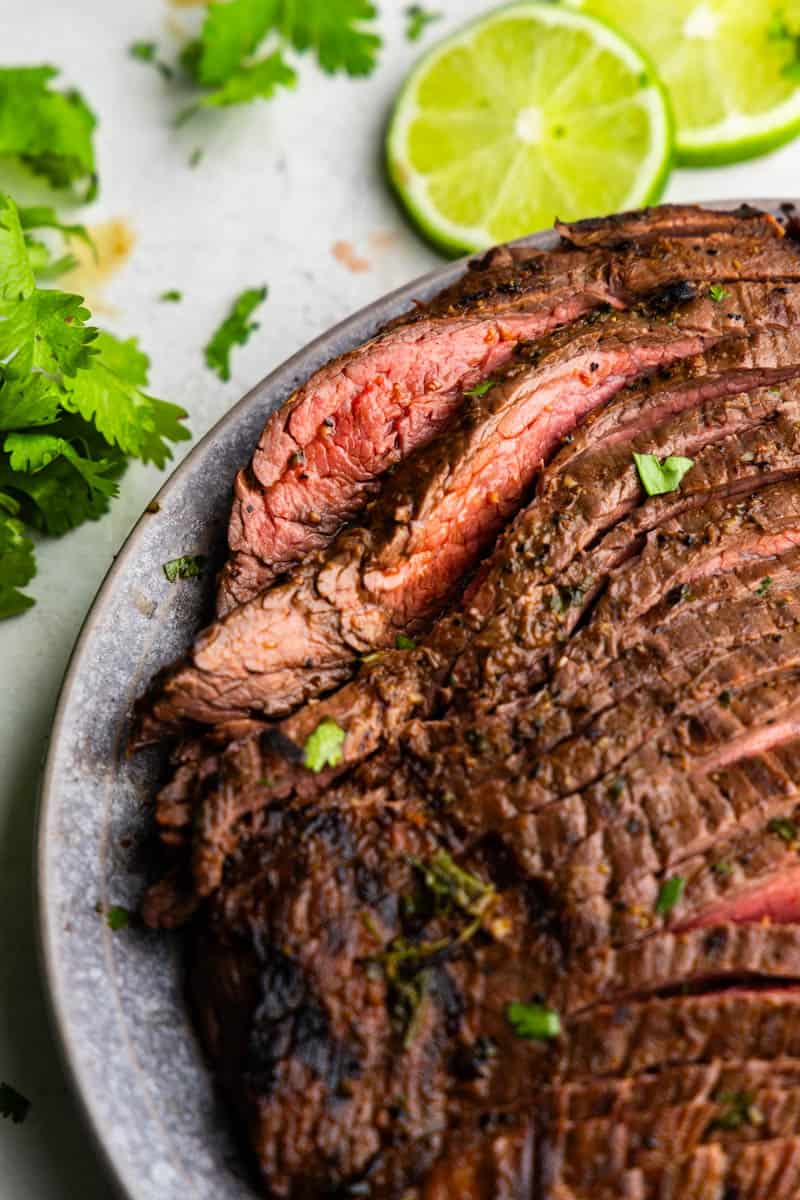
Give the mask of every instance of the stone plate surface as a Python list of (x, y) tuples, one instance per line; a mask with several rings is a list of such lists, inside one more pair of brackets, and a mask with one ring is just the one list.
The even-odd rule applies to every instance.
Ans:
[[(360, 311), (300, 351), (253, 389), (195, 448), (158, 494), (158, 511), (143, 513), (111, 569), (86, 620), (69, 665), (54, 723), (40, 801), (38, 836), (38, 896), (42, 957), (53, 1014), (68, 1070), (90, 1127), (121, 1195), (131, 1200), (250, 1200), (257, 1194), (243, 1168), (225, 1110), (217, 1099), (184, 1001), (178, 938), (132, 926), (112, 933), (101, 913), (114, 904), (135, 910), (147, 876), (149, 805), (164, 759), (156, 749), (127, 757), (126, 744), (132, 704), (152, 675), (184, 650), (211, 611), (213, 574), (169, 586), (161, 564), (182, 554), (207, 554), (213, 564), (222, 560), (233, 475), (249, 459), (267, 416), (322, 364), (366, 340), (385, 323), (452, 282), (466, 269), (463, 260), (442, 267)], [(556, 243), (549, 231), (521, 241), (546, 248)], [(780, 200), (751, 202), (777, 212)], [(734, 207), (737, 201), (727, 201), (711, 207)]]

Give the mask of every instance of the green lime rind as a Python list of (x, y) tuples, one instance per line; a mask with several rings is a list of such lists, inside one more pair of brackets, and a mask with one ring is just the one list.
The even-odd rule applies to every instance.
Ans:
[[(591, 198), (572, 206), (531, 205), (531, 216), (515, 228), (504, 228), (500, 237), (480, 226), (466, 226), (453, 221), (432, 202), (426, 187), (426, 176), (409, 163), (408, 138), (413, 121), (434, 111), (418, 105), (420, 87), (451, 52), (462, 49), (469, 53), (475, 40), (517, 19), (545, 25), (557, 37), (559, 29), (565, 29), (567, 41), (589, 40), (596, 56), (606, 55), (606, 62), (622, 78), (621, 90), (615, 102), (635, 114), (643, 129), (642, 155), (622, 179), (623, 189), (629, 175), (630, 184), (605, 211), (636, 208), (657, 202), (662, 195), (674, 161), (674, 121), (667, 93), (649, 58), (609, 23), (539, 0), (523, 0), (500, 9), (468, 25), (431, 49), (410, 74), (397, 97), (388, 125), (385, 144), (387, 173), (397, 196), (420, 233), (438, 250), (454, 258), (550, 225), (556, 216), (573, 220), (603, 212)], [(594, 154), (600, 170), (607, 176), (609, 169), (595, 135), (575, 148), (575, 173), (580, 186), (592, 194), (593, 182), (580, 162), (581, 152)], [(457, 109), (462, 120), (477, 112), (477, 125), (483, 118), (471, 93), (464, 92), (464, 106)], [(584, 92), (597, 86), (580, 63), (568, 78), (585, 82)], [(609, 159), (614, 158), (616, 126), (610, 126), (603, 131), (609, 142)], [(523, 150), (527, 167), (546, 155)], [(551, 59), (544, 66), (552, 74), (560, 65), (551, 46)], [(567, 109), (563, 119), (585, 116), (585, 108)], [(520, 80), (518, 64), (508, 67), (519, 92)], [(639, 91), (630, 92), (631, 76), (635, 77)], [(507, 129), (502, 141), (510, 141)], [(572, 151), (573, 141), (564, 144)]]
[(774, 4), (732, 0), (642, 0), (626, 5), (619, 0), (563, 0), (564, 7), (607, 21), (654, 60), (670, 94), (676, 121), (676, 161), (685, 166), (717, 166), (748, 160), (781, 147), (800, 133), (800, 4), (797, 0), (775, 0)]

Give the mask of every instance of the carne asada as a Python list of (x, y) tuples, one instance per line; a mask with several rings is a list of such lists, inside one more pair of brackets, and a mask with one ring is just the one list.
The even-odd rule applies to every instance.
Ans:
[[(551, 247), (501, 246), (473, 263), (450, 287), (319, 371), (269, 418), (252, 460), (235, 481), (228, 559), (219, 578), (217, 618), (178, 664), (165, 668), (137, 707), (133, 746), (172, 740), (168, 773), (155, 801), (161, 871), (141, 902), (148, 926), (185, 929), (191, 1010), (222, 1091), (245, 1131), (263, 1194), (293, 1200), (329, 1195), (404, 1200), (796, 1200), (800, 1190), (800, 255), (794, 227), (749, 206), (730, 212), (675, 205), (558, 227)], [(681, 469), (652, 487), (641, 463), (660, 469), (671, 458)]]

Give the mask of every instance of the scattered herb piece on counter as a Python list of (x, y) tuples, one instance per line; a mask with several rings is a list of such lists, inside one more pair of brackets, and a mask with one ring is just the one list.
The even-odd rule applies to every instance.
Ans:
[(558, 1012), (539, 1003), (529, 1003), (513, 1002), (506, 1007), (506, 1017), (516, 1036), (530, 1040), (549, 1040), (558, 1037), (561, 1032), (561, 1020)]
[(129, 46), (129, 55), (136, 60), (153, 65), (165, 79), (172, 79), (174, 75), (174, 69), (158, 57), (158, 48), (155, 42), (149, 41), (136, 41)]
[(168, 582), (173, 583), (179, 580), (191, 579), (200, 576), (204, 571), (207, 560), (204, 555), (186, 555), (163, 563), (163, 570)]
[(416, 641), (413, 639), (403, 634), (398, 634), (394, 643), (397, 650), (412, 650), (416, 649)]
[(669, 456), (661, 462), (655, 454), (642, 454), (634, 452), (633, 457), (640, 480), (648, 496), (656, 496), (677, 490), (684, 476), (694, 464), (694, 459), (678, 456)]
[(476, 384), (472, 387), (464, 390), (464, 395), (466, 396), (479, 398), (488, 393), (494, 385), (494, 380), (488, 379)]
[(24, 611), (32, 602), (19, 591), (35, 574), (32, 543), (25, 532), (25, 525), (55, 537), (105, 513), (130, 457), (164, 466), (171, 453), (167, 444), (191, 436), (181, 423), (185, 410), (146, 394), (149, 361), (133, 340), (122, 341), (87, 324), (90, 315), (79, 296), (36, 286), (35, 263), (42, 260), (29, 232), (40, 225), (84, 237), (80, 226), (61, 226), (49, 208), (18, 210), (11, 198), (0, 195), (0, 581), (0, 615), (7, 617)]
[(88, 203), (97, 193), (97, 179), (93, 139), (96, 118), (79, 92), (73, 89), (63, 92), (51, 89), (49, 85), (58, 74), (57, 68), (47, 65), (0, 68), (0, 156), (17, 158), (35, 173), (41, 175), (55, 188), (67, 188), (78, 184), (86, 187), (84, 198)]
[(320, 772), (327, 766), (336, 766), (341, 762), (343, 755), (343, 747), (346, 736), (346, 732), (333, 720), (325, 717), (306, 741), (304, 749), (303, 766), (315, 772)]
[(323, 70), (330, 73), (344, 72), (352, 76), (368, 76), (375, 68), (381, 40), (372, 26), (377, 10), (368, 0), (305, 0), (301, 6), (293, 0), (230, 0), (208, 4), (205, 20), (199, 37), (186, 44), (181, 56), (181, 66), (194, 84), (209, 90), (183, 114), (187, 116), (201, 108), (224, 106), (272, 98), (278, 88), (295, 86), (298, 71), (285, 56), (313, 52)]
[(719, 303), (728, 297), (730, 293), (728, 291), (722, 284), (712, 284), (709, 289), (709, 296), (714, 302)]
[(682, 876), (676, 875), (665, 881), (662, 885), (655, 904), (655, 912), (662, 916), (667, 915), (680, 901), (685, 891), (686, 881)]
[(267, 286), (245, 290), (235, 301), (229, 314), (215, 332), (205, 349), (205, 356), (208, 367), (216, 372), (223, 381), (230, 381), (230, 356), (234, 345), (245, 345), (251, 334), (259, 328), (259, 323), (250, 320), (253, 313), (267, 297), (268, 291)]
[(762, 596), (766, 595), (771, 587), (772, 583), (772, 578), (766, 575), (759, 583), (756, 590), (758, 596)]
[(119, 906), (111, 906), (106, 913), (106, 922), (109, 928), (115, 932), (127, 927), (130, 922), (130, 911), (126, 908)]
[(773, 818), (768, 821), (766, 828), (768, 832), (778, 837), (789, 844), (798, 841), (798, 829), (796, 824), (793, 820), (786, 818)]
[(177, 289), (170, 289), (161, 293), (159, 297), (159, 301), (166, 302), (177, 303), (183, 300), (183, 293)]
[(426, 10), (421, 4), (411, 4), (405, 8), (406, 22), (406, 40), (413, 42), (419, 40), (426, 29), (429, 25), (441, 19), (442, 14), (431, 10)]
[(194, 169), (202, 160), (204, 156), (203, 148), (197, 147), (192, 150), (189, 159), (189, 166)]
[(16, 1124), (24, 1122), (28, 1115), (31, 1107), (31, 1102), (23, 1095), (10, 1085), (4, 1082), (0, 1082), (0, 1115)]

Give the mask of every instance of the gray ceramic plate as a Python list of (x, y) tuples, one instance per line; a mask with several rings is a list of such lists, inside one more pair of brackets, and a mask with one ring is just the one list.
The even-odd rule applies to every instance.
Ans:
[[(160, 511), (142, 516), (105, 580), (77, 643), (59, 702), (43, 784), (39, 818), (38, 881), (43, 957), (55, 1020), (71, 1076), (95, 1136), (123, 1196), (137, 1200), (242, 1200), (255, 1194), (242, 1172), (224, 1112), (218, 1104), (184, 1004), (176, 941), (132, 928), (113, 934), (97, 911), (97, 905), (136, 907), (145, 879), (142, 845), (147, 829), (147, 804), (162, 762), (155, 752), (126, 759), (125, 746), (131, 704), (151, 675), (185, 649), (209, 608), (212, 578), (167, 585), (161, 564), (182, 554), (222, 552), (234, 473), (249, 458), (267, 415), (324, 362), (363, 342), (384, 323), (453, 281), (465, 270), (462, 262), (445, 266), (358, 313), (301, 351), (257, 386), (196, 447), (159, 493)], [(524, 240), (545, 247), (554, 244), (553, 233)], [(753, 202), (777, 212), (778, 201)]]

